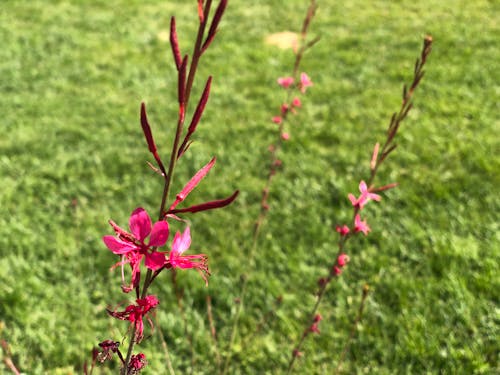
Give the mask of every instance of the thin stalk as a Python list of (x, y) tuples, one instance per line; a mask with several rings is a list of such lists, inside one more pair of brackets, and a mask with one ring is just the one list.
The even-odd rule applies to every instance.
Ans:
[[(163, 220), (166, 206), (168, 199), (173, 175), (177, 159), (178, 149), (183, 130), (183, 126), (185, 118), (185, 110), (188, 106), (190, 94), (201, 53), (201, 45), (206, 24), (211, 4), (211, 0), (207, 0), (204, 19), (200, 24), (193, 52), (193, 59), (190, 65), (188, 78), (184, 88), (185, 92), (184, 100), (180, 105), (176, 131), (171, 153), (168, 170), (164, 177), (164, 187), (159, 212), (159, 220)], [(135, 337), (136, 331), (135, 326), (131, 333), (131, 339), (124, 365), (121, 371), (122, 375), (127, 375), (127, 369), (135, 344)], [(145, 297), (152, 278), (152, 271), (148, 269), (146, 277), (142, 289), (141, 298)]]
[(211, 299), (210, 295), (207, 295), (206, 299), (207, 307), (207, 312), (209, 323), (211, 335), (214, 347), (216, 359), (216, 362), (219, 373), (220, 371), (221, 361), (221, 357), (218, 349), (216, 329), (214, 323), (212, 311)]
[(158, 317), (156, 316), (155, 315), (156, 326), (159, 332), (163, 350), (164, 350), (167, 367), (170, 374), (171, 375), (175, 375), (175, 372), (173, 368), (170, 356), (168, 347), (162, 331), (161, 332), (161, 327), (158, 321)]
[(352, 325), (351, 329), (350, 334), (341, 353), (337, 367), (334, 374), (340, 374), (342, 364), (344, 360), (348, 350), (357, 330), (358, 325), (362, 318), (364, 310), (366, 300), (369, 292), (369, 288), (368, 284), (365, 284), (362, 289), (362, 295), (357, 315)]
[(185, 99), (186, 105), (186, 110), (188, 105), (192, 87), (196, 73), (198, 65), (199, 60), (202, 54), (201, 48), (209, 13), (210, 11), (212, 0), (207, 0), (204, 10), (204, 15), (203, 19), (200, 23), (198, 30), (197, 37), (193, 49), (192, 56), (192, 60), (189, 71), (186, 86)]
[[(367, 186), (371, 186), (381, 165), (388, 155), (394, 148), (392, 147), (394, 138), (399, 128), (400, 123), (405, 119), (408, 112), (411, 108), (411, 101), (414, 92), (420, 82), (423, 75), (423, 68), (431, 51), (432, 37), (426, 35), (424, 42), (420, 58), (418, 59), (415, 67), (413, 80), (409, 91), (404, 88), (402, 103), (399, 113), (393, 115), (387, 132), (387, 137), (382, 150), (381, 156), (377, 158), (375, 165), (370, 172), (370, 177)], [(320, 287), (315, 304), (308, 318), (308, 322), (312, 321), (316, 315), (323, 297), (330, 282), (334, 278), (331, 269), (329, 275)], [(309, 334), (308, 325), (305, 330), (298, 343), (295, 347), (287, 370), (287, 374), (291, 373), (297, 356), (306, 338)], [(338, 250), (334, 266), (338, 266), (338, 258), (345, 248), (345, 244), (354, 232), (354, 223), (348, 234), (339, 238), (338, 245)], [(359, 207), (354, 207), (352, 222), (359, 211)]]
[[(261, 210), (254, 226), (252, 237), (252, 241), (248, 256), (249, 273), (252, 273), (255, 254), (262, 226), (267, 216), (268, 208), (267, 202), (273, 178), (277, 171), (278, 152), (282, 147), (282, 140), (281, 135), (283, 131), (285, 121), (287, 120), (289, 111), (283, 114), (282, 122), (279, 125), (277, 134), (278, 136), (271, 157), (271, 163), (268, 175), (263, 191), (261, 201)], [(311, 0), (302, 26), (301, 35), (300, 46), (296, 53), (295, 60), (293, 66), (292, 75), (297, 82), (300, 63), (304, 53), (320, 39), (316, 38), (306, 44), (306, 39), (310, 23), (315, 14), (317, 7), (316, 0)], [(231, 329), (231, 333), (223, 370), (222, 375), (227, 373), (232, 355), (232, 351), (237, 332), (239, 321), (239, 317), (243, 308), (248, 284), (250, 277), (246, 275), (243, 279), (239, 300)], [(286, 103), (291, 109), (292, 96), (293, 92), (290, 88), (287, 92), (287, 98)]]

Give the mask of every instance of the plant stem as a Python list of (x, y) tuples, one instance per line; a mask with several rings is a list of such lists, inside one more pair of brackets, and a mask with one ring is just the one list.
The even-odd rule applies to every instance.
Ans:
[[(413, 80), (409, 91), (403, 89), (403, 98), (401, 107), (399, 113), (393, 115), (387, 133), (387, 137), (383, 147), (381, 156), (377, 158), (374, 168), (370, 171), (370, 177), (367, 185), (371, 186), (376, 176), (379, 167), (388, 155), (394, 148), (392, 148), (394, 138), (399, 128), (400, 123), (403, 121), (411, 108), (411, 101), (414, 92), (423, 77), (423, 68), (431, 51), (432, 37), (426, 35), (424, 42), (420, 58), (416, 61)], [(327, 287), (333, 277), (331, 271), (329, 275), (321, 286), (317, 294), (317, 299), (309, 317), (308, 322), (312, 321), (316, 314)], [(310, 333), (308, 324), (295, 349), (288, 367), (287, 374), (291, 373), (294, 364), (297, 357), (295, 353), (299, 352), (306, 338)], [(334, 266), (338, 266), (338, 257), (344, 251), (346, 241), (353, 236), (354, 229), (354, 224), (346, 236), (340, 236), (338, 243), (338, 250)], [(354, 207), (352, 222), (359, 211), (359, 207)]]
[[(200, 23), (196, 40), (193, 51), (193, 56), (184, 90), (185, 90), (184, 100), (180, 105), (176, 131), (171, 153), (168, 170), (164, 177), (164, 187), (159, 212), (159, 220), (164, 220), (165, 216), (165, 210), (169, 195), (174, 171), (176, 165), (178, 149), (183, 130), (183, 126), (185, 118), (185, 112), (188, 106), (191, 91), (201, 54), (201, 45), (212, 0), (207, 0), (204, 11), (204, 19)], [(123, 375), (127, 375), (127, 370), (132, 354), (136, 342), (135, 338), (136, 332), (135, 324), (130, 337), (131, 338), (127, 354), (121, 373)], [(141, 298), (145, 298), (147, 294), (148, 288), (152, 280), (152, 272), (149, 268), (142, 289)], [(179, 82), (180, 86), (185, 83)]]
[(353, 323), (350, 334), (347, 340), (340, 357), (339, 362), (336, 369), (335, 374), (340, 374), (342, 364), (345, 358), (345, 356), (348, 350), (356, 332), (358, 324), (361, 321), (364, 310), (365, 303), (369, 292), (369, 288), (368, 284), (365, 284), (362, 289), (362, 295), (357, 315)]
[[(249, 273), (253, 271), (255, 254), (262, 226), (267, 216), (267, 213), (269, 208), (267, 202), (273, 178), (277, 171), (278, 152), (281, 148), (283, 142), (281, 137), (286, 119), (287, 119), (289, 110), (283, 114), (282, 122), (278, 126), (277, 139), (274, 145), (274, 148), (271, 153), (271, 162), (267, 179), (262, 194), (260, 212), (255, 224), (252, 239), (251, 247), (248, 256)], [(317, 6), (315, 0), (311, 0), (302, 26), (301, 35), (300, 46), (296, 53), (292, 75), (297, 82), (299, 68), (304, 52), (315, 44), (320, 38), (315, 38), (310, 42), (306, 44), (306, 39), (310, 23), (315, 14)], [(232, 355), (232, 351), (237, 332), (239, 321), (239, 317), (243, 308), (248, 284), (250, 278), (247, 273), (243, 279), (243, 284), (241, 288), (239, 300), (231, 329), (231, 333), (229, 342), (222, 375), (227, 373)], [(286, 102), (290, 109), (293, 91), (290, 88), (287, 92)]]

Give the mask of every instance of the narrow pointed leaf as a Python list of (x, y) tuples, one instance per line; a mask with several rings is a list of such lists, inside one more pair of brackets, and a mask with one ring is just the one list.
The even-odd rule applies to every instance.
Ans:
[(188, 212), (190, 213), (194, 213), (207, 210), (221, 208), (226, 206), (232, 203), (236, 198), (240, 191), (236, 190), (230, 197), (224, 199), (211, 201), (181, 209), (173, 209), (171, 208), (168, 212), (168, 214), (184, 213)]
[(146, 111), (146, 107), (144, 102), (142, 102), (141, 105), (141, 110), (140, 117), (142, 129), (146, 139), (148, 146), (149, 151), (154, 154), (158, 151), (157, 150), (152, 133), (151, 128), (148, 121)]
[(202, 51), (206, 50), (213, 40), (217, 31), (217, 28), (227, 5), (227, 0), (221, 0), (217, 8), (213, 18), (212, 21), (210, 28), (208, 32), (207, 37), (202, 47)]

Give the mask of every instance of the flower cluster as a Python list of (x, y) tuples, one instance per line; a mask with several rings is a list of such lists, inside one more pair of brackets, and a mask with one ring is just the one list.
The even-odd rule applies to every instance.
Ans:
[(118, 319), (123, 320), (129, 320), (134, 327), (135, 335), (135, 339), (138, 344), (143, 339), (144, 335), (144, 324), (143, 319), (146, 317), (152, 328), (153, 325), (151, 321), (146, 315), (154, 308), (160, 303), (157, 297), (153, 295), (149, 295), (144, 298), (140, 298), (136, 299), (136, 304), (131, 305), (127, 306), (125, 310), (120, 312), (113, 311), (107, 310), (110, 315)]
[[(307, 74), (303, 72), (300, 75), (300, 81), (295, 85), (295, 78), (290, 76), (285, 77), (281, 77), (277, 79), (277, 83), (283, 88), (290, 91), (295, 88), (299, 90), (304, 95), (307, 89), (307, 88), (313, 85), (312, 81)], [(300, 99), (298, 97), (294, 97), (291, 101), (287, 103), (283, 103), (280, 107), (280, 115), (272, 117), (272, 122), (278, 125), (282, 125), (283, 122), (290, 111), (293, 114), (295, 114), (297, 109), (301, 107), (302, 104)], [(285, 141), (290, 138), (289, 133), (283, 132), (281, 128), (281, 139)]]
[[(117, 236), (105, 235), (103, 241), (110, 251), (121, 256), (121, 260), (112, 267), (122, 266), (122, 290), (127, 293), (138, 287), (141, 272), (140, 265), (143, 258), (146, 268), (159, 273), (162, 269), (175, 267), (184, 269), (191, 268), (197, 269), (202, 275), (206, 283), (209, 283), (206, 277), (209, 273), (207, 262), (207, 258), (204, 254), (192, 255), (181, 255), (190, 247), (191, 239), (189, 227), (187, 227), (182, 236), (177, 232), (173, 240), (170, 253), (157, 250), (166, 244), (169, 236), (169, 224), (165, 221), (158, 221), (153, 225), (147, 212), (142, 208), (138, 208), (132, 212), (129, 221), (130, 234), (111, 220), (109, 221)], [(124, 269), (125, 264), (130, 264), (132, 270), (131, 283), (126, 286), (124, 276)], [(181, 200), (179, 194), (172, 207), (176, 206)], [(169, 212), (173, 212), (172, 208)]]

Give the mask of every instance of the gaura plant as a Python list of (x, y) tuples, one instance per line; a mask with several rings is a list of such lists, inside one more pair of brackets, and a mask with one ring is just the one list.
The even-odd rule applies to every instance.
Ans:
[(197, 70), (200, 60), (215, 38), (221, 20), (227, 5), (227, 0), (220, 0), (211, 17), (210, 12), (212, 5), (212, 0), (198, 0), (198, 31), (191, 58), (187, 54), (182, 56), (177, 35), (175, 17), (170, 18), (170, 41), (173, 57), (177, 72), (177, 83), (178, 112), (177, 123), (168, 163), (164, 163), (162, 156), (157, 146), (147, 114), (145, 102), (140, 105), (140, 122), (149, 152), (153, 155), (155, 164), (147, 163), (163, 181), (163, 192), (160, 198), (158, 219), (154, 224), (146, 210), (141, 207), (134, 209), (129, 220), (128, 230), (124, 229), (113, 221), (108, 221), (115, 235), (104, 235), (103, 240), (105, 246), (120, 259), (112, 268), (120, 268), (122, 281), (121, 290), (125, 293), (134, 293), (136, 299), (122, 311), (107, 309), (110, 317), (129, 322), (128, 349), (122, 352), (120, 348), (120, 341), (106, 339), (99, 344), (99, 349), (93, 351), (93, 361), (90, 369), (84, 366), (85, 373), (91, 373), (96, 360), (102, 362), (109, 360), (116, 354), (120, 362), (122, 375), (137, 374), (147, 365), (147, 359), (143, 353), (135, 353), (135, 347), (144, 339), (145, 321), (153, 328), (151, 315), (160, 303), (160, 299), (156, 295), (150, 294), (150, 287), (161, 273), (171, 272), (175, 281), (175, 272), (179, 269), (194, 269), (198, 271), (207, 285), (210, 273), (208, 266), (208, 256), (204, 254), (187, 254), (191, 243), (191, 231), (188, 225), (182, 232), (178, 231), (169, 244), (170, 230), (169, 221), (188, 222), (182, 219), (183, 214), (199, 212), (224, 207), (232, 203), (238, 194), (238, 190), (228, 197), (185, 207), (179, 207), (190, 193), (212, 169), (216, 161), (215, 156), (193, 176), (176, 195), (174, 199), (170, 199), (170, 189), (174, 176), (176, 164), (188, 150), (208, 101), (212, 81), (212, 77), (208, 77), (200, 98), (191, 116), (191, 120), (186, 130), (186, 115)]

